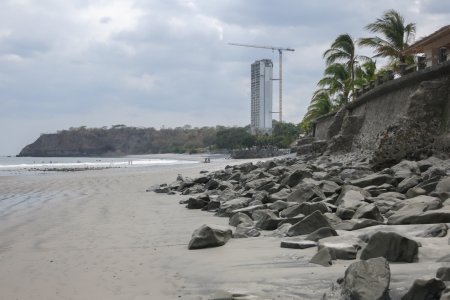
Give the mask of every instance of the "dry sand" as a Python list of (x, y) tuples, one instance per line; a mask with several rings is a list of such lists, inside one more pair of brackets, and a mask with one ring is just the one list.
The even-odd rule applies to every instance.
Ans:
[[(215, 217), (211, 213), (189, 210), (177, 203), (186, 196), (169, 196), (144, 191), (151, 185), (174, 181), (178, 172), (195, 178), (201, 169), (219, 169), (224, 167), (225, 162), (184, 166), (177, 170), (162, 167), (157, 170), (131, 169), (114, 169), (94, 171), (50, 173), (30, 176), (0, 176), (0, 299), (207, 299), (219, 290), (248, 293), (265, 299), (321, 299), (324, 292), (330, 292), (337, 278), (343, 276), (345, 269), (353, 261), (338, 261), (333, 267), (327, 268), (307, 263), (316, 249), (299, 250), (279, 248), (281, 237), (263, 237), (231, 240), (223, 247), (189, 251), (187, 247), (192, 231), (204, 223), (227, 225), (228, 219)], [(393, 290), (403, 293), (415, 278), (434, 276), (436, 269), (444, 263), (434, 263), (436, 258), (450, 253), (446, 238), (418, 239), (424, 245), (420, 250), (420, 264), (391, 264)], [(413, 235), (417, 227), (399, 226), (398, 231)], [(346, 239), (362, 232), (338, 232)]]

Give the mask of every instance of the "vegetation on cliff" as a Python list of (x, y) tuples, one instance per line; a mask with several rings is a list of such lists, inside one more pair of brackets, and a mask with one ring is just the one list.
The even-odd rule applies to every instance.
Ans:
[(59, 131), (53, 134), (43, 134), (33, 143), (22, 149), (19, 156), (91, 156), (114, 155), (169, 153), (195, 153), (201, 151), (213, 151), (221, 149), (227, 150), (270, 145), (282, 148), (287, 148), (297, 138), (300, 131), (297, 125), (290, 123), (281, 123), (274, 121), (273, 134), (251, 135), (248, 127), (226, 127), (222, 126), (194, 128), (188, 125), (175, 128), (162, 128), (158, 130), (154, 128), (146, 128), (128, 127), (124, 125), (115, 125), (109, 128), (86, 128), (85, 126)]

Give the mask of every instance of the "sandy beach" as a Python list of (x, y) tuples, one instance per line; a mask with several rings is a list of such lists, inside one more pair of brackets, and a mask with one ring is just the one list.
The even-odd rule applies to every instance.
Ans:
[[(210, 213), (197, 210), (188, 210), (177, 203), (187, 196), (158, 194), (145, 191), (151, 186), (175, 180), (178, 173), (191, 177), (198, 176), (200, 170), (216, 170), (224, 167), (227, 162), (187, 165), (175, 170), (171, 168), (121, 170), (117, 169), (77, 172), (51, 172), (39, 175), (9, 176), (0, 177), (0, 189), (4, 204), (9, 199), (14, 205), (2, 205), (0, 213), (0, 299), (208, 299), (219, 290), (253, 295), (259, 299), (321, 299), (324, 292), (330, 293), (338, 277), (342, 277), (346, 268), (352, 261), (338, 261), (330, 268), (307, 263), (317, 249), (300, 250), (280, 248), (281, 237), (262, 236), (257, 238), (233, 239), (222, 247), (190, 251), (186, 249), (192, 232), (202, 224), (226, 225), (229, 218), (219, 218)], [(391, 288), (403, 293), (417, 277), (433, 277), (437, 268), (443, 264), (434, 261), (448, 252), (447, 238), (414, 239), (423, 243), (419, 253), (419, 264), (391, 264), (392, 277)], [(373, 227), (353, 232), (339, 232), (343, 240), (377, 229)], [(397, 226), (398, 231), (413, 235), (418, 226)]]

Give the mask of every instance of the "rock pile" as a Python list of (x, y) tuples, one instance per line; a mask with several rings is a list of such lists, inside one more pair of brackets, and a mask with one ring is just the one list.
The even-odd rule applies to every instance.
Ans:
[[(418, 260), (420, 243), (394, 232), (386, 232), (376, 229), (349, 243), (340, 241), (338, 231), (351, 231), (378, 225), (423, 224), (436, 224), (424, 226), (423, 232), (416, 235), (422, 237), (446, 237), (450, 221), (450, 161), (432, 157), (419, 161), (404, 161), (380, 171), (372, 170), (366, 157), (352, 153), (340, 156), (322, 156), (311, 159), (303, 157), (293, 157), (255, 163), (247, 163), (231, 166), (216, 172), (203, 172), (198, 178), (192, 179), (179, 176), (175, 182), (151, 188), (154, 192), (186, 195), (187, 199), (179, 201), (189, 209), (200, 209), (213, 212), (218, 216), (230, 218), (229, 225), (235, 227), (232, 238), (246, 238), (259, 236), (263, 232), (271, 231), (275, 236), (285, 237), (280, 247), (303, 249), (317, 246), (317, 252), (310, 262), (325, 266), (333, 265), (333, 261), (343, 259), (347, 260), (362, 259), (349, 267), (342, 282), (342, 295), (348, 299), (388, 299), (388, 292), (390, 275), (389, 262), (414, 262)], [(412, 293), (431, 295), (436, 299), (437, 295), (447, 295), (444, 282), (448, 279), (448, 270), (439, 270), (439, 276), (447, 278), (415, 282), (403, 299), (411, 299)], [(231, 233), (222, 228), (217, 235), (211, 228), (207, 232), (213, 237), (218, 235), (223, 238), (212, 246), (224, 245)], [(197, 242), (192, 240), (189, 249), (197, 248)], [(200, 229), (195, 232), (193, 239), (202, 234)], [(358, 277), (355, 273), (366, 274), (367, 279)], [(365, 282), (365, 286), (361, 286), (360, 282)]]

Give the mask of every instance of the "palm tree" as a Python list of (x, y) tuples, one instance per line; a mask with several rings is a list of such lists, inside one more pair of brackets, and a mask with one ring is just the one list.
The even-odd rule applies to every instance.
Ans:
[(350, 80), (348, 84), (350, 88), (351, 94), (353, 98), (354, 96), (355, 67), (359, 64), (359, 60), (367, 60), (368, 58), (364, 56), (357, 55), (355, 50), (356, 50), (355, 44), (352, 38), (349, 34), (340, 34), (331, 45), (331, 48), (324, 52), (323, 56), (326, 60), (326, 64), (329, 66), (337, 62), (343, 63), (346, 67), (350, 75)]
[(378, 75), (379, 75), (379, 70), (377, 70), (376, 61), (369, 59), (356, 69), (355, 74), (356, 78), (355, 79), (355, 87), (360, 88), (361, 88), (365, 85), (370, 83), (370, 81), (375, 80), (376, 80)]
[(322, 89), (315, 92), (308, 108), (308, 111), (304, 118), (314, 119), (321, 116), (331, 112), (335, 109), (334, 108), (333, 102), (327, 90)]
[(335, 63), (328, 65), (324, 72), (324, 77), (318, 82), (318, 86), (322, 89), (319, 90), (327, 90), (328, 93), (333, 100), (333, 102), (336, 102), (336, 106), (339, 107), (348, 103), (351, 93), (352, 93), (353, 83), (349, 70), (346, 65), (339, 63)]
[(367, 46), (375, 49), (375, 53), (374, 57), (385, 57), (390, 59), (391, 66), (397, 69), (399, 63), (412, 62), (412, 57), (405, 58), (400, 52), (410, 45), (408, 44), (413, 40), (416, 29), (415, 23), (409, 23), (405, 25), (405, 20), (396, 10), (389, 10), (380, 18), (378, 18), (375, 22), (368, 24), (365, 28), (371, 32), (381, 34), (382, 38), (378, 36), (366, 38), (362, 38), (357, 42), (361, 46)]

